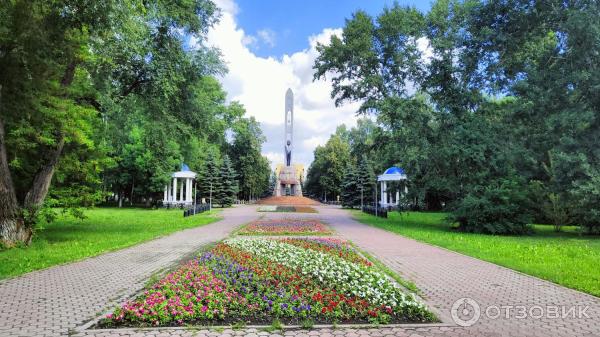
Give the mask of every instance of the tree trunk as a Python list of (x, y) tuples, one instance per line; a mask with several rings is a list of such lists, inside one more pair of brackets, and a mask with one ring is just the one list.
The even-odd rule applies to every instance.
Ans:
[[(55, 168), (62, 153), (65, 142), (64, 135), (59, 132), (56, 148), (45, 157), (45, 160), (34, 176), (32, 186), (26, 194), (22, 207), (18, 202), (8, 163), (8, 158), (6, 148), (4, 122), (0, 117), (0, 243), (8, 246), (12, 246), (20, 242), (30, 244), (33, 234), (33, 230), (38, 212), (48, 192)], [(64, 88), (70, 86), (73, 80), (78, 61), (71, 61), (66, 67), (64, 75), (61, 80), (61, 86)], [(0, 85), (0, 96), (2, 87)]]
[(33, 236), (33, 230), (31, 226), (27, 226), (24, 221), (22, 217), (13, 217), (11, 218), (4, 218), (0, 219), (0, 243), (6, 246), (11, 247), (19, 243), (23, 243), (29, 245)]
[[(0, 243), (7, 246), (13, 246), (19, 242), (23, 242), (27, 245), (31, 240), (32, 234), (32, 230), (25, 225), (21, 214), (14, 187), (11, 174), (9, 167), (5, 141), (4, 121), (0, 117)], [(2, 88), (0, 85), (0, 95)]]
[(133, 206), (134, 190), (135, 182), (135, 178), (132, 179), (132, 184), (130, 196), (130, 206)]
[(59, 140), (56, 149), (50, 153), (42, 167), (39, 169), (34, 178), (32, 186), (26, 195), (24, 202), (24, 208), (33, 213), (34, 214), (39, 210), (48, 192), (55, 168), (62, 153), (65, 141), (63, 135), (59, 135)]

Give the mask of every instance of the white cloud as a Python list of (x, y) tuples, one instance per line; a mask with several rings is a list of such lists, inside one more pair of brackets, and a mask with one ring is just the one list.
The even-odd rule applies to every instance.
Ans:
[[(339, 124), (355, 125), (356, 121), (355, 112), (358, 108), (359, 103), (349, 104), (336, 108), (330, 96), (331, 82), (327, 80), (312, 81), (313, 75), (313, 63), (318, 54), (316, 50), (317, 42), (326, 43), (333, 34), (340, 34), (342, 29), (324, 29), (320, 34), (309, 37), (305, 49), (278, 59), (271, 57), (266, 58), (255, 55), (249, 48), (258, 38), (246, 34), (243, 29), (237, 26), (235, 16), (239, 9), (235, 3), (230, 0), (216, 0), (217, 5), (223, 10), (221, 21), (209, 32), (208, 42), (221, 50), (230, 72), (220, 80), (228, 94), (228, 101), (236, 100), (244, 104), (249, 115), (254, 116), (260, 122), (267, 139), (262, 151), (275, 165), (283, 161), (283, 141), (284, 95), (289, 86), (295, 94), (294, 107), (295, 126), (294, 131), (294, 161), (301, 163), (308, 167), (313, 158), (313, 151), (316, 146), (324, 144), (330, 135)], [(264, 44), (275, 43), (275, 32), (257, 32), (258, 37)]]
[(257, 36), (261, 39), (262, 42), (270, 47), (274, 47), (276, 42), (276, 36), (275, 32), (269, 29), (262, 29), (257, 32)]
[(244, 46), (252, 46), (257, 44), (258, 40), (255, 36), (249, 35), (245, 35), (242, 39), (242, 41), (241, 41)]

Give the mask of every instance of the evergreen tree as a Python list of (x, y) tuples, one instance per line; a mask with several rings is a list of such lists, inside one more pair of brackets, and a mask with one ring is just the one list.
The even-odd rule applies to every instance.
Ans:
[(268, 195), (272, 194), (274, 192), (277, 182), (277, 178), (274, 172), (272, 172), (270, 176), (269, 184), (269, 188), (268, 191), (265, 191), (265, 196)]
[(236, 174), (232, 166), (232, 162), (229, 158), (229, 156), (225, 155), (222, 162), (221, 167), (219, 174), (219, 188), (216, 192), (216, 196), (215, 201), (223, 207), (230, 207), (233, 203), (238, 190), (238, 187), (236, 179)]
[(343, 207), (348, 207), (353, 208), (356, 206), (360, 205), (361, 197), (359, 188), (358, 187), (358, 177), (355, 169), (352, 164), (348, 164), (345, 171), (342, 188), (341, 195), (341, 201)]
[(203, 168), (200, 173), (199, 187), (201, 197), (205, 198), (206, 202), (211, 203), (211, 198), (214, 200), (217, 193), (215, 193), (221, 189), (220, 173), (219, 166), (217, 162), (215, 157), (211, 155), (207, 159)]
[(373, 169), (367, 160), (366, 156), (363, 156), (358, 166), (356, 174), (357, 184), (357, 188), (359, 196), (359, 204), (361, 203), (360, 199), (362, 195), (362, 204), (367, 205), (376, 200), (375, 190), (376, 178)]

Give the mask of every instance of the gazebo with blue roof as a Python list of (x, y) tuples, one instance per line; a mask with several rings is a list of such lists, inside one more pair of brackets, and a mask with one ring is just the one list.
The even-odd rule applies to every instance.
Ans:
[[(386, 170), (383, 174), (379, 175), (377, 180), (381, 185), (381, 196), (380, 203), (381, 207), (398, 206), (400, 198), (400, 189), (396, 189), (395, 199), (392, 199), (393, 196), (388, 193), (388, 182), (395, 181), (400, 181), (407, 180), (407, 177), (403, 169), (395, 166), (392, 166)], [(404, 193), (407, 193), (407, 188), (405, 185)]]
[[(182, 205), (193, 205), (193, 181), (196, 177), (196, 173), (190, 170), (189, 166), (185, 164), (181, 164), (181, 170), (172, 174), (172, 182), (165, 186), (164, 192), (163, 205), (173, 205), (177, 206)], [(177, 194), (178, 180), (183, 180), (179, 188), (179, 199)]]

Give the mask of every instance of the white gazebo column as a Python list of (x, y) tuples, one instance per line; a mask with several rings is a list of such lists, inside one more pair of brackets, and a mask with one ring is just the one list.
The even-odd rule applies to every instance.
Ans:
[(177, 200), (177, 178), (173, 178), (172, 196), (172, 202), (176, 202)]
[(180, 187), (179, 196), (179, 201), (182, 202), (184, 201), (184, 194), (183, 196), (184, 188), (184, 184), (182, 183)]
[(171, 200), (172, 194), (171, 190), (172, 186), (172, 182), (170, 181), (167, 185), (167, 201), (170, 202)]
[(384, 200), (383, 202), (386, 207), (388, 203), (388, 197), (387, 182), (385, 181), (383, 182), (384, 194)]
[(169, 200), (167, 200), (168, 190), (168, 185), (165, 185), (164, 190), (163, 203), (165, 203)]
[(396, 196), (395, 205), (397, 206), (399, 205), (400, 195), (399, 188), (396, 192)]
[(188, 178), (186, 180), (186, 202), (191, 202), (192, 192), (191, 180), (192, 179)]
[(189, 179), (187, 178), (185, 178), (185, 184), (184, 199), (183, 199), (187, 204), (189, 197), (188, 199), (189, 191)]

